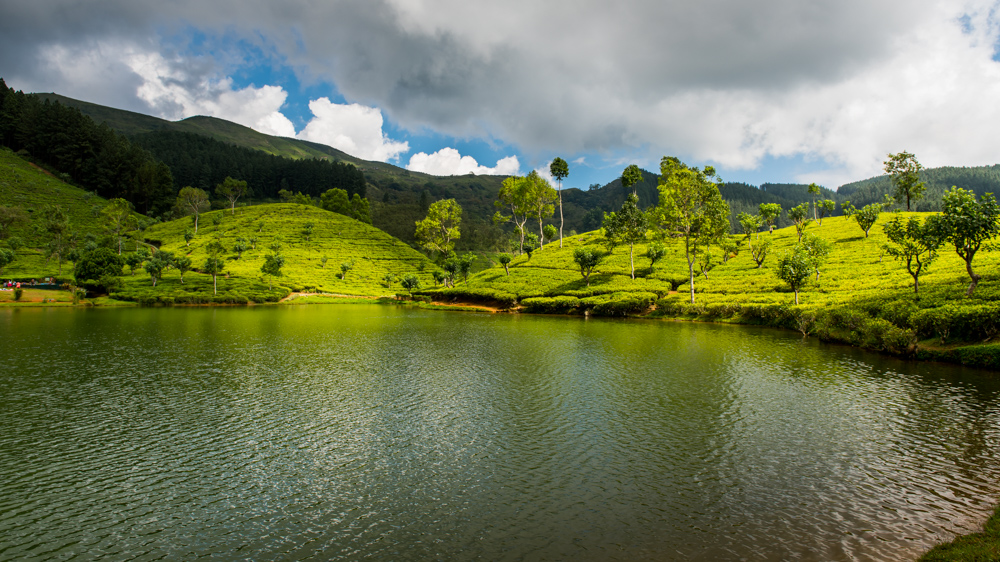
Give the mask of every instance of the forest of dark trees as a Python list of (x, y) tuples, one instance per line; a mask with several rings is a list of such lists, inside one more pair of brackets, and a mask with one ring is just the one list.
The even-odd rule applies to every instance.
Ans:
[(195, 134), (161, 131), (127, 138), (104, 124), (97, 124), (78, 109), (13, 90), (0, 77), (0, 145), (6, 146), (37, 164), (59, 175), (60, 179), (107, 199), (122, 198), (132, 203), (136, 211), (151, 217), (168, 216), (175, 202), (179, 188), (188, 185), (211, 192), (227, 177), (247, 181), (254, 197), (276, 200), (281, 189), (317, 196), (332, 188), (340, 188), (352, 194), (367, 195), (364, 173), (351, 164), (311, 159), (295, 160), (235, 146)]
[(251, 197), (270, 199), (277, 199), (281, 189), (316, 197), (333, 188), (344, 189), (350, 197), (356, 194), (366, 198), (366, 181), (363, 172), (351, 164), (324, 160), (311, 159), (297, 160), (271, 155), (261, 151), (232, 145), (204, 136), (191, 133), (172, 131), (157, 131), (135, 135), (131, 140), (170, 167), (176, 185), (197, 187), (210, 192), (228, 176), (247, 182)]
[(175, 200), (176, 192), (169, 168), (146, 151), (104, 125), (97, 125), (77, 109), (41, 100), (34, 96), (10, 89), (0, 77), (0, 143), (28, 157), (36, 163), (59, 173), (64, 180), (106, 198), (123, 198), (131, 202), (138, 212), (149, 215), (159, 215), (169, 210)]

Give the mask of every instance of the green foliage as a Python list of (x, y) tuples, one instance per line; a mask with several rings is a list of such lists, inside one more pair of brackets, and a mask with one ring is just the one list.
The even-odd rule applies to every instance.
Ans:
[(818, 210), (819, 214), (819, 225), (822, 225), (822, 221), (825, 215), (832, 215), (836, 208), (836, 202), (830, 199), (824, 199), (816, 202), (816, 206)]
[(626, 196), (626, 200), (619, 211), (605, 214), (603, 225), (605, 237), (613, 245), (628, 244), (630, 249), (630, 255), (631, 277), (635, 279), (634, 256), (634, 244), (644, 240), (649, 226), (648, 216), (638, 208), (638, 197), (633, 193)]
[(779, 278), (791, 287), (795, 294), (795, 305), (799, 304), (798, 294), (802, 286), (809, 280), (814, 269), (805, 248), (797, 246), (793, 252), (785, 254), (779, 262), (778, 267), (776, 272)]
[(236, 180), (228, 175), (222, 182), (216, 185), (215, 191), (215, 195), (220, 198), (227, 200), (230, 204), (231, 211), (235, 216), (235, 206), (237, 201), (248, 192), (248, 185), (246, 181), (240, 180)]
[(884, 164), (886, 174), (889, 174), (896, 189), (894, 198), (901, 203), (905, 198), (907, 211), (911, 210), (910, 201), (922, 199), (927, 186), (920, 180), (920, 173), (923, 167), (916, 159), (914, 154), (904, 151), (896, 154), (889, 154)]
[(995, 237), (1000, 233), (1000, 207), (991, 193), (984, 194), (977, 203), (974, 192), (954, 187), (945, 193), (942, 203), (942, 215), (938, 225), (940, 238), (945, 239), (954, 245), (957, 254), (964, 260), (967, 272), (972, 281), (967, 291), (966, 295), (971, 297), (981, 277), (972, 270), (972, 262), (982, 243)]
[(23, 289), (19, 287), (16, 287), (13, 292), (15, 301), (20, 301), (23, 295)]
[(186, 246), (190, 246), (190, 242), (194, 239), (195, 235), (194, 231), (191, 228), (185, 229), (183, 236)]
[(347, 191), (339, 188), (334, 188), (326, 191), (320, 196), (320, 205), (323, 209), (346, 216), (351, 216), (351, 207)]
[(590, 277), (594, 270), (603, 260), (608, 255), (595, 248), (585, 247), (574, 249), (573, 259), (579, 267), (582, 276), (588, 287), (590, 286)]
[(773, 231), (774, 224), (782, 212), (782, 208), (780, 204), (774, 203), (763, 203), (759, 205), (759, 214), (764, 223), (768, 225), (769, 231)]
[(181, 256), (173, 258), (173, 265), (179, 273), (180, 284), (184, 284), (183, 277), (187, 271), (191, 270), (193, 262), (189, 257), (185, 256)]
[(650, 274), (655, 273), (655, 267), (656, 263), (663, 259), (666, 254), (666, 249), (662, 243), (658, 242), (651, 242), (647, 248), (646, 256), (650, 261)]
[(0, 247), (0, 274), (2, 274), (5, 267), (16, 260), (16, 253), (10, 249)]
[(407, 274), (402, 278), (401, 283), (402, 287), (406, 289), (411, 295), (414, 290), (419, 288), (420, 284), (419, 278), (413, 274)]
[(248, 241), (242, 237), (238, 237), (235, 241), (233, 245), (233, 250), (237, 255), (237, 259), (241, 259), (244, 253), (250, 249), (250, 245)]
[(522, 248), (524, 253), (527, 255), (529, 260), (535, 250), (539, 249), (540, 245), (538, 236), (532, 233), (530, 233), (525, 235)]
[(548, 224), (543, 227), (544, 239), (550, 242), (556, 239), (556, 237), (558, 234), (558, 229), (554, 225)]
[(872, 203), (859, 210), (851, 208), (848, 215), (854, 219), (864, 232), (867, 239), (869, 232), (871, 228), (877, 221), (883, 209), (884, 205), (880, 203)]
[(807, 234), (800, 238), (800, 244), (806, 255), (810, 266), (816, 275), (817, 282), (820, 276), (820, 268), (829, 256), (831, 249), (831, 244), (827, 241), (814, 234)]
[(135, 270), (141, 266), (148, 256), (148, 252), (144, 255), (138, 252), (133, 252), (124, 256), (124, 261), (130, 270), (130, 275), (134, 276)]
[(306, 241), (310, 241), (315, 227), (315, 224), (311, 222), (308, 222), (303, 225), (302, 232), (303, 237)]
[(788, 214), (789, 219), (792, 221), (800, 241), (806, 228), (811, 222), (808, 218), (808, 207), (805, 203), (789, 209)]
[(14, 251), (18, 250), (25, 246), (25, 242), (21, 237), (17, 236), (11, 236), (6, 239), (5, 243), (8, 248)]
[(363, 198), (358, 193), (354, 193), (351, 200), (351, 217), (360, 222), (367, 224), (372, 224), (370, 203), (367, 198)]
[(28, 222), (28, 215), (21, 206), (14, 206), (0, 205), (0, 239), (8, 238), (11, 228)]
[(175, 206), (175, 212), (182, 216), (193, 215), (194, 234), (197, 235), (200, 214), (209, 208), (209, 199), (207, 193), (203, 190), (188, 186), (181, 189), (178, 194)]
[(272, 287), (272, 282), (273, 278), (282, 276), (282, 271), (285, 261), (284, 257), (280, 255), (270, 254), (264, 257), (264, 262), (261, 266), (261, 272), (269, 278), (269, 291)]
[(107, 277), (117, 277), (121, 275), (125, 260), (112, 249), (100, 247), (84, 253), (74, 265), (74, 275), (77, 285), (84, 286), (91, 290), (98, 291), (107, 288), (105, 284), (100, 283), (101, 279)]
[(509, 265), (513, 259), (510, 254), (503, 253), (497, 256), (497, 260), (504, 268), (506, 276), (509, 276)]
[(146, 261), (144, 267), (146, 271), (150, 276), (152, 282), (152, 286), (155, 287), (158, 280), (162, 277), (163, 271), (172, 266), (172, 256), (167, 252), (161, 251), (156, 253), (153, 257)]
[(764, 219), (759, 215), (751, 215), (747, 213), (740, 212), (737, 217), (740, 227), (745, 239), (749, 239), (754, 234), (758, 233), (764, 223)]
[(716, 243), (729, 231), (729, 207), (722, 198), (717, 185), (711, 178), (716, 177), (714, 167), (706, 167), (704, 171), (689, 167), (675, 157), (664, 157), (661, 162), (660, 195), (658, 206), (651, 211), (653, 223), (664, 236), (678, 235), (684, 239), (689, 276), (691, 303), (695, 301), (694, 266), (700, 253), (706, 251), (709, 245)]
[(430, 205), (426, 218), (416, 222), (416, 239), (426, 251), (446, 254), (454, 249), (455, 241), (460, 238), (460, 229), (462, 214), (462, 209), (453, 198), (437, 201)]
[(637, 165), (631, 164), (624, 169), (621, 179), (622, 186), (627, 190), (638, 183), (643, 180), (641, 171)]
[(457, 271), (463, 276), (465, 282), (468, 283), (468, 277), (475, 260), (475, 255), (471, 253), (467, 253), (458, 258), (458, 267)]
[(341, 280), (346, 280), (346, 276), (347, 272), (351, 270), (354, 266), (353, 260), (345, 262), (342, 262), (340, 266), (341, 274)]
[(919, 293), (919, 277), (934, 259), (936, 251), (941, 244), (940, 235), (939, 217), (935, 216), (929, 217), (923, 225), (917, 217), (911, 217), (906, 222), (900, 216), (896, 216), (882, 227), (889, 243), (884, 246), (885, 250), (896, 259), (904, 262), (905, 267), (913, 279), (914, 294)]
[(572, 296), (558, 296), (556, 297), (535, 297), (523, 299), (520, 304), (527, 312), (534, 313), (545, 313), (549, 314), (560, 313), (569, 313), (580, 306), (580, 299)]

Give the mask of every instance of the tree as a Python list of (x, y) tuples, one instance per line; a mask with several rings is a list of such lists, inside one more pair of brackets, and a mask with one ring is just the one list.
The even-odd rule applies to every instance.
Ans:
[(653, 211), (654, 222), (664, 235), (677, 235), (684, 239), (685, 253), (689, 267), (690, 297), (691, 303), (695, 302), (694, 266), (700, 253), (727, 234), (729, 229), (729, 206), (722, 198), (717, 185), (712, 179), (718, 179), (714, 167), (708, 166), (703, 170), (685, 165), (676, 157), (664, 157), (661, 162), (661, 173), (659, 185), (659, 203)]
[(827, 241), (814, 234), (809, 233), (804, 235), (800, 241), (801, 245), (804, 249), (811, 266), (815, 272), (817, 281), (819, 280), (820, 274), (820, 268), (825, 261), (829, 254), (831, 249), (831, 244)]
[(185, 239), (186, 246), (190, 246), (190, 242), (195, 236), (193, 229), (187, 228), (183, 235), (184, 241)]
[(650, 261), (650, 274), (654, 273), (655, 264), (665, 256), (666, 250), (663, 244), (659, 242), (651, 242), (647, 248), (646, 256)]
[(811, 183), (807, 188), (808, 193), (812, 195), (813, 217), (813, 221), (817, 221), (817, 217), (816, 196), (821, 195), (821, 189), (819, 185), (815, 183)]
[(243, 253), (249, 249), (249, 243), (245, 238), (239, 237), (234, 241), (233, 251), (237, 253), (237, 259), (241, 259)]
[(416, 222), (416, 239), (426, 251), (446, 254), (454, 248), (455, 243), (460, 237), (460, 229), (462, 214), (462, 208), (453, 198), (437, 201), (430, 205), (426, 219)]
[(308, 222), (303, 225), (302, 235), (306, 241), (310, 241), (314, 230), (315, 224), (311, 222)]
[(346, 190), (336, 188), (325, 191), (320, 197), (320, 207), (326, 210), (347, 216), (351, 216), (352, 210), (349, 198)]
[(901, 216), (894, 216), (883, 228), (889, 243), (883, 249), (897, 260), (903, 261), (908, 272), (914, 280), (914, 293), (919, 295), (919, 277), (933, 260), (941, 241), (938, 235), (940, 215), (932, 215), (923, 225), (915, 216), (904, 222)]
[(372, 223), (370, 211), (370, 205), (368, 200), (355, 193), (351, 200), (351, 217), (360, 222), (368, 224)]
[(18, 206), (8, 206), (0, 205), (0, 240), (5, 238), (10, 234), (11, 227), (28, 222), (28, 215), (22, 207)]
[(181, 212), (185, 214), (192, 214), (194, 218), (194, 234), (197, 234), (198, 226), (198, 220), (201, 212), (209, 208), (209, 199), (207, 193), (203, 190), (188, 186), (181, 189), (178, 194), (176, 205)]
[(884, 163), (885, 167), (885, 172), (891, 176), (892, 181), (896, 188), (895, 199), (901, 203), (905, 197), (906, 203), (906, 210), (910, 211), (910, 201), (922, 199), (927, 186), (920, 180), (920, 171), (924, 168), (916, 159), (914, 154), (904, 151), (896, 154), (888, 154), (887, 159)]
[(630, 257), (631, 277), (635, 280), (634, 253), (634, 244), (645, 239), (649, 224), (648, 217), (638, 207), (638, 196), (634, 193), (628, 194), (619, 211), (605, 214), (603, 226), (605, 233), (605, 237), (612, 240), (614, 244), (627, 243), (630, 248)]
[(86, 286), (92, 290), (105, 290), (107, 286), (106, 280), (121, 276), (124, 263), (123, 258), (117, 254), (111, 248), (99, 247), (83, 253), (74, 264), (74, 277), (77, 285)]
[(971, 297), (981, 277), (972, 270), (972, 262), (982, 243), (995, 237), (999, 233), (1000, 207), (992, 193), (985, 193), (977, 203), (974, 192), (955, 187), (943, 194), (941, 220), (938, 226), (942, 238), (954, 244), (957, 253), (965, 262), (967, 272), (972, 280), (966, 294)]
[(8, 265), (13, 262), (16, 258), (16, 253), (12, 250), (5, 248), (0, 247), (0, 274), (2, 274), (3, 269)]
[(540, 245), (539, 241), (538, 236), (532, 233), (526, 235), (523, 246), (524, 253), (526, 253), (529, 260), (535, 250), (539, 249)]
[(468, 277), (476, 257), (474, 253), (467, 253), (458, 258), (458, 272), (461, 273), (466, 284), (468, 284)]
[(822, 220), (826, 214), (832, 215), (836, 208), (836, 204), (835, 201), (829, 199), (825, 199), (818, 202), (817, 204), (819, 211), (819, 225), (822, 225)]
[(699, 263), (700, 269), (699, 274), (704, 275), (705, 279), (709, 279), (708, 272), (715, 267), (714, 257), (710, 247), (706, 247), (699, 259)]
[(745, 239), (750, 239), (753, 234), (758, 233), (764, 222), (762, 217), (758, 215), (752, 215), (742, 212), (737, 215), (737, 220), (739, 223)]
[(793, 222), (798, 236), (798, 241), (801, 242), (802, 236), (805, 229), (811, 222), (807, 219), (808, 205), (804, 203), (788, 210), (788, 218)]
[(782, 211), (781, 205), (777, 203), (761, 203), (758, 208), (760, 216), (769, 229), (769, 232), (773, 232), (774, 225), (776, 220), (780, 215)]
[(446, 284), (448, 277), (446, 272), (440, 270), (436, 270), (432, 272), (432, 276), (435, 282), (435, 286), (442, 283)]
[(876, 223), (883, 208), (883, 204), (879, 203), (872, 203), (859, 210), (851, 207), (851, 215), (857, 222), (864, 232), (867, 239), (869, 232), (872, 226)]
[(539, 248), (544, 248), (544, 233), (543, 222), (545, 218), (551, 217), (554, 213), (554, 204), (557, 194), (550, 184), (535, 171), (533, 169), (523, 180), (531, 184), (530, 189), (531, 207), (528, 213), (528, 217), (537, 219), (539, 226)]
[(496, 225), (511, 221), (518, 230), (520, 239), (519, 246), (519, 253), (524, 253), (525, 225), (533, 206), (533, 202), (531, 190), (533, 186), (522, 177), (511, 176), (504, 179), (498, 194), (498, 199), (493, 205), (498, 208), (510, 210), (511, 216), (503, 215), (499, 209), (493, 216), (493, 221)]
[(581, 275), (589, 288), (589, 278), (593, 271), (603, 260), (607, 254), (595, 248), (587, 247), (582, 248), (577, 248), (574, 252), (574, 261), (580, 268)]
[(227, 176), (224, 181), (216, 186), (215, 191), (215, 195), (228, 201), (231, 206), (231, 214), (235, 215), (235, 204), (238, 199), (247, 193), (247, 182), (242, 180), (238, 180)]
[(213, 279), (213, 294), (217, 294), (217, 277), (224, 269), (224, 262), (221, 258), (226, 250), (219, 240), (214, 240), (206, 246), (206, 250), (209, 255), (202, 269), (207, 273), (212, 275)]
[(560, 213), (560, 221), (559, 234), (560, 248), (562, 248), (563, 228), (564, 223), (563, 214), (563, 207), (561, 195), (562, 180), (569, 175), (569, 170), (567, 162), (560, 157), (556, 157), (550, 164), (550, 173), (554, 179), (558, 182), (559, 209)]
[(755, 239), (750, 240), (749, 247), (752, 258), (757, 265), (757, 268), (761, 268), (763, 263), (770, 251), (772, 240), (770, 237), (766, 237), (762, 238), (759, 233), (758, 233)]
[(282, 276), (282, 272), (281, 270), (285, 262), (285, 260), (283, 256), (276, 254), (267, 254), (261, 268), (262, 273), (268, 276), (269, 284), (269, 292), (272, 288), (273, 278)]
[(155, 287), (158, 280), (162, 278), (163, 271), (172, 265), (172, 256), (168, 253), (164, 251), (159, 251), (148, 260), (146, 262), (144, 267), (148, 274), (150, 275), (153, 287)]
[(509, 265), (512, 260), (512, 255), (504, 253), (497, 256), (498, 262), (504, 267), (506, 275), (509, 276)]
[(413, 290), (419, 288), (419, 281), (418, 277), (414, 274), (407, 274), (402, 278), (401, 283), (402, 287), (408, 291), (408, 293), (412, 295)]
[(192, 265), (192, 261), (189, 257), (185, 256), (180, 256), (173, 259), (173, 266), (177, 269), (180, 275), (180, 281), (182, 285), (184, 283), (183, 278), (184, 274), (191, 269)]
[(391, 288), (392, 283), (396, 280), (396, 275), (390, 272), (387, 272), (382, 279), (385, 284), (387, 288)]
[(719, 242), (719, 246), (722, 251), (722, 255), (723, 263), (728, 263), (728, 260), (738, 255), (740, 248), (741, 240), (729, 236), (725, 236)]
[(558, 231), (555, 226), (550, 224), (546, 224), (543, 230), (544, 234), (544, 238), (550, 242), (554, 240), (558, 234)]
[(127, 255), (124, 259), (125, 263), (130, 269), (130, 275), (134, 276), (135, 269), (141, 266), (148, 256), (137, 251)]
[(798, 294), (800, 289), (807, 283), (811, 276), (812, 272), (812, 265), (809, 259), (806, 251), (801, 245), (797, 245), (791, 254), (786, 253), (779, 262), (777, 272), (779, 278), (785, 282), (791, 287), (795, 294), (795, 305), (799, 304)]
[(48, 257), (56, 256), (58, 266), (58, 271), (61, 276), (61, 268), (65, 255), (71, 244), (70, 224), (68, 215), (61, 207), (53, 205), (47, 205), (42, 212), (42, 228), (49, 236)]
[(340, 268), (342, 272), (341, 278), (342, 280), (346, 279), (346, 273), (352, 269), (354, 265), (353, 259), (349, 261), (341, 263)]
[[(643, 180), (640, 168), (636, 164), (631, 164), (624, 169), (621, 180), (623, 187), (627, 190)], [(633, 194), (637, 194), (635, 189), (633, 189)]]

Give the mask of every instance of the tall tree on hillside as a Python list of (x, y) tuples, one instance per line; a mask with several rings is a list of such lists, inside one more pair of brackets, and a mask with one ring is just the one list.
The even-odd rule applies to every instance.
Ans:
[(519, 254), (524, 254), (525, 226), (533, 207), (533, 202), (530, 183), (525, 181), (525, 177), (509, 176), (503, 180), (498, 196), (498, 200), (494, 202), (494, 206), (500, 209), (510, 210), (510, 215), (503, 215), (499, 209), (493, 216), (493, 221), (496, 225), (511, 221), (518, 230), (519, 238)]
[(788, 210), (788, 216), (795, 226), (798, 237), (798, 241), (801, 242), (803, 233), (811, 221), (807, 219), (808, 208), (808, 204), (804, 203), (792, 208)]
[(326, 190), (320, 197), (320, 207), (326, 210), (347, 216), (352, 216), (352, 210), (347, 191), (337, 188)]
[(818, 202), (817, 201), (817, 205), (819, 210), (819, 225), (822, 225), (822, 221), (825, 215), (829, 214), (832, 215), (836, 208), (836, 204), (835, 201), (829, 199), (825, 199)]
[(237, 180), (231, 177), (227, 176), (224, 181), (216, 186), (215, 191), (216, 196), (228, 200), (231, 206), (231, 214), (235, 215), (235, 204), (238, 199), (247, 193), (248, 189), (246, 181), (241, 180)]
[(556, 157), (550, 164), (550, 173), (554, 179), (558, 182), (559, 206), (560, 217), (559, 238), (560, 248), (562, 248), (563, 228), (564, 223), (563, 208), (561, 193), (562, 180), (567, 177), (569, 172), (568, 163), (560, 157)]
[(938, 235), (940, 215), (931, 215), (922, 225), (918, 218), (912, 216), (905, 222), (900, 216), (896, 216), (883, 226), (887, 238), (890, 243), (884, 246), (885, 250), (896, 259), (902, 261), (914, 281), (914, 293), (919, 295), (919, 277), (930, 264), (936, 256), (935, 252), (940, 245), (941, 241)]
[(821, 195), (821, 189), (819, 185), (815, 183), (812, 183), (807, 187), (808, 193), (812, 195), (812, 203), (814, 218), (813, 216), (813, 221), (817, 221), (817, 217), (816, 196)]
[(967, 272), (972, 280), (966, 294), (971, 296), (981, 278), (972, 268), (972, 261), (982, 244), (1000, 234), (1000, 207), (992, 193), (985, 193), (977, 203), (974, 192), (955, 187), (945, 192), (942, 201), (942, 212), (939, 224), (939, 237), (947, 240), (954, 244), (957, 254), (965, 261)]
[(67, 252), (71, 244), (70, 222), (67, 214), (61, 207), (53, 205), (48, 205), (42, 212), (42, 228), (49, 235), (50, 239), (48, 249), (48, 257), (55, 256), (58, 264), (58, 272), (61, 276), (61, 266)]
[(621, 180), (623, 187), (627, 190), (633, 187), (633, 193), (636, 193), (635, 185), (642, 181), (642, 174), (640, 169), (636, 164), (631, 164), (624, 169)]
[(910, 201), (922, 199), (927, 186), (920, 180), (920, 171), (924, 168), (916, 159), (914, 154), (904, 151), (896, 154), (889, 154), (884, 164), (886, 173), (892, 175), (892, 181), (896, 188), (895, 198), (899, 203), (906, 199), (906, 210), (910, 211)]
[(773, 232), (775, 222), (780, 215), (782, 210), (781, 205), (777, 203), (761, 203), (759, 206), (759, 213), (764, 222), (768, 225), (769, 232)]
[(729, 206), (722, 198), (717, 185), (718, 177), (713, 167), (707, 165), (704, 170), (687, 166), (675, 157), (664, 157), (661, 162), (661, 173), (659, 185), (659, 203), (652, 211), (652, 222), (667, 236), (678, 235), (684, 239), (685, 251), (689, 267), (690, 301), (695, 302), (694, 266), (700, 254), (729, 232)]
[(179, 191), (176, 206), (185, 214), (193, 214), (194, 218), (194, 233), (197, 234), (199, 217), (201, 212), (209, 208), (209, 199), (208, 195), (204, 190), (188, 186), (183, 188)]
[(645, 239), (649, 223), (647, 215), (638, 208), (638, 196), (634, 193), (630, 193), (619, 211), (605, 214), (603, 227), (606, 237), (614, 240), (613, 244), (627, 243), (630, 247), (630, 257), (631, 277), (635, 280), (634, 253), (634, 244)]
[(455, 241), (460, 238), (460, 229), (462, 214), (462, 208), (453, 198), (437, 201), (430, 205), (426, 219), (416, 222), (416, 240), (429, 252), (437, 252), (443, 255), (454, 249)]
[(107, 206), (100, 212), (104, 220), (104, 228), (110, 235), (116, 239), (118, 255), (122, 255), (122, 241), (126, 233), (130, 231), (138, 228), (138, 222), (133, 212), (132, 204), (126, 200), (121, 198), (117, 198), (111, 200)]
[(226, 249), (219, 240), (214, 240), (206, 246), (206, 251), (209, 255), (203, 267), (204, 272), (212, 275), (213, 279), (213, 294), (217, 294), (217, 276), (224, 270), (224, 263), (222, 256), (226, 251)]
[(525, 182), (530, 182), (530, 194), (532, 201), (531, 209), (529, 212), (529, 216), (538, 220), (539, 228), (539, 248), (544, 249), (544, 227), (543, 222), (545, 218), (551, 217), (554, 213), (554, 203), (557, 197), (557, 193), (551, 186), (548, 181), (541, 177), (536, 171), (532, 170), (525, 178)]
[(367, 224), (372, 224), (370, 209), (370, 205), (368, 200), (357, 193), (354, 193), (351, 200), (351, 217), (358, 221)]

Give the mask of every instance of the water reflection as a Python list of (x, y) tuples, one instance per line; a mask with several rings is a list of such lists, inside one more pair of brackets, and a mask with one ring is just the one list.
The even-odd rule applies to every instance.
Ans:
[(974, 370), (892, 360), (775, 331), (724, 326), (406, 311), (390, 307), (316, 306), (279, 308), (1, 311), (0, 386), (0, 558), (188, 558), (212, 553), (223, 558), (562, 559), (766, 558), (845, 559), (903, 559), (982, 522), (996, 497), (1000, 472), (1000, 383)]

